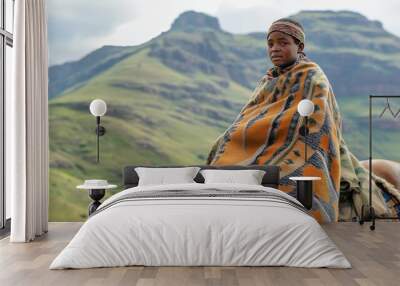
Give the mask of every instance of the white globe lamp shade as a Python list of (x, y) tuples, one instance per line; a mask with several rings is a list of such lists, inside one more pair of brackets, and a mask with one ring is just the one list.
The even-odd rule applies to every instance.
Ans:
[(312, 101), (307, 99), (303, 99), (305, 100), (301, 100), (298, 105), (297, 108), (298, 111), (301, 116), (307, 116), (311, 115), (314, 111), (314, 105)]
[(106, 113), (107, 109), (107, 105), (106, 105), (105, 101), (104, 101), (100, 99), (96, 99), (92, 101), (90, 105), (90, 110), (91, 114), (97, 117), (98, 116), (102, 116)]

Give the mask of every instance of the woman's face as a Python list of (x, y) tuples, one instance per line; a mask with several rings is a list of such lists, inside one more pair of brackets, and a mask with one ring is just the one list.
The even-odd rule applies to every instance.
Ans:
[(267, 40), (268, 52), (271, 61), (275, 66), (279, 66), (287, 64), (296, 60), (298, 52), (303, 50), (304, 45), (302, 44), (296, 45), (294, 38), (286, 34), (281, 32), (275, 31), (270, 34)]

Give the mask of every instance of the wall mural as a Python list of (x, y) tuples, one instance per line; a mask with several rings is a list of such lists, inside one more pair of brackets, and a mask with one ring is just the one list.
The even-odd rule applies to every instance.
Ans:
[[(74, 188), (87, 179), (106, 179), (109, 183), (121, 185), (123, 166), (134, 164), (165, 165), (204, 164), (212, 144), (218, 135), (228, 127), (247, 100), (259, 79), (271, 65), (266, 55), (265, 31), (243, 34), (232, 34), (222, 29), (217, 18), (206, 14), (189, 11), (177, 16), (168, 31), (140, 45), (132, 46), (102, 46), (77, 61), (49, 66), (50, 174), (50, 197), (49, 208), (51, 221), (78, 221), (86, 219), (89, 200), (87, 191)], [(292, 16), (303, 24), (307, 35), (306, 54), (323, 68), (333, 86), (343, 117), (344, 137), (352, 152), (361, 160), (368, 157), (368, 94), (400, 94), (400, 83), (397, 78), (400, 73), (400, 38), (386, 31), (380, 22), (369, 20), (361, 14), (350, 12), (331, 12), (304, 11)], [(397, 146), (400, 139), (400, 128), (399, 119), (385, 114), (375, 123), (374, 158), (389, 158), (393, 160), (400, 160)], [(96, 118), (89, 112), (89, 104), (98, 97), (107, 103), (107, 112), (100, 122), (108, 131), (100, 139), (100, 162), (97, 163)], [(397, 111), (400, 107), (400, 101), (392, 100), (391, 109)], [(376, 103), (377, 116), (387, 102)], [(108, 195), (122, 190), (118, 188), (110, 191)]]

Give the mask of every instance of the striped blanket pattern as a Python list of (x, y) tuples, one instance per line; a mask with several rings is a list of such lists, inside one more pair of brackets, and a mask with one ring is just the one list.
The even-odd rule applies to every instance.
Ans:
[[(259, 82), (251, 97), (228, 129), (217, 138), (208, 155), (207, 164), (212, 165), (277, 165), (281, 168), (280, 190), (295, 196), (295, 183), (288, 178), (292, 176), (318, 176), (323, 179), (314, 182), (314, 196), (311, 214), (321, 223), (349, 220), (360, 215), (362, 205), (368, 204), (369, 190), (368, 171), (350, 151), (347, 146), (341, 132), (342, 121), (337, 102), (328, 79), (320, 67), (309, 59), (304, 58), (282, 72), (276, 73), (273, 67)], [(372, 194), (375, 213), (378, 217), (387, 217), (400, 216), (400, 191), (385, 180), (372, 174)], [(309, 99), (315, 104), (315, 111), (309, 118), (309, 135), (307, 139), (307, 161), (304, 157), (305, 138), (299, 132), (304, 120), (297, 111), (297, 105), (303, 99)]]

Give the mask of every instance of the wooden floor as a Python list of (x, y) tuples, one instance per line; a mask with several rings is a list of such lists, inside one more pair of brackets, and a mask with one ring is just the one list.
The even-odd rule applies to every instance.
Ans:
[(68, 242), (80, 227), (82, 223), (50, 223), (48, 234), (34, 242), (26, 244), (10, 244), (7, 237), (0, 241), (0, 286), (35, 285), (75, 286), (88, 285), (165, 285), (169, 286), (188, 285), (252, 285), (256, 286), (267, 285), (379, 285), (387, 286), (392, 285), (400, 285), (400, 223), (394, 222), (378, 222), (377, 229), (373, 232), (369, 230), (368, 225), (360, 226), (356, 223), (341, 223), (323, 226), (352, 264), (353, 268), (348, 270), (336, 269), (312, 269), (281, 267), (131, 267), (109, 268), (78, 270), (48, 270), (49, 264)]

